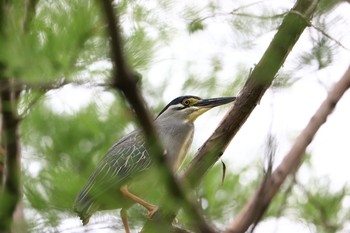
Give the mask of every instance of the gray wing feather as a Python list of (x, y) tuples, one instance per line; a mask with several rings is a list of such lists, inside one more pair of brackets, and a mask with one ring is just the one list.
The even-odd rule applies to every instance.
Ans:
[(123, 138), (112, 146), (101, 161), (99, 163), (97, 167), (77, 196), (74, 207), (75, 210), (86, 225), (89, 218), (98, 208), (98, 205), (95, 200), (110, 189), (114, 187), (118, 188), (123, 185), (126, 181), (128, 179), (148, 168), (151, 164), (150, 156), (149, 156), (143, 136), (140, 131), (135, 131), (123, 137)]

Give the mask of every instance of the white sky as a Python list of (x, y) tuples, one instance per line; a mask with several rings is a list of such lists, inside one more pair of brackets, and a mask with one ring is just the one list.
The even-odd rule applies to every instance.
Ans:
[[(226, 151), (223, 158), (230, 169), (236, 169), (251, 163), (264, 156), (266, 137), (271, 128), (278, 141), (276, 160), (277, 164), (289, 149), (294, 139), (304, 127), (326, 96), (326, 92), (343, 74), (350, 63), (350, 52), (340, 48), (334, 57), (335, 61), (332, 65), (320, 71), (315, 72), (309, 69), (294, 70), (301, 79), (290, 87), (283, 90), (268, 91)], [(194, 61), (191, 69), (199, 73), (208, 71), (208, 60), (213, 54), (218, 55), (223, 59), (225, 68), (219, 75), (222, 80), (226, 80), (235, 74), (234, 70), (238, 64), (244, 64), (248, 67), (247, 76), (249, 72), (249, 68), (258, 62), (275, 32), (273, 31), (256, 39), (255, 45), (253, 50), (240, 49), (240, 45), (235, 42), (235, 35), (229, 27), (220, 20), (212, 20), (206, 30), (189, 35), (183, 25), (179, 25), (179, 31), (167, 47), (160, 49), (155, 58), (156, 62), (144, 77), (148, 79), (155, 84), (164, 79), (170, 80), (169, 86), (163, 96), (167, 102), (180, 95), (196, 93), (182, 93), (180, 88), (185, 78), (185, 67), (187, 61)], [(348, 182), (350, 177), (349, 166), (350, 148), (349, 144), (350, 134), (350, 93), (347, 92), (325, 124), (317, 134), (307, 151), (312, 154), (312, 171), (302, 168), (300, 175), (302, 182), (307, 183), (310, 176), (322, 177), (327, 176), (332, 180), (330, 189), (338, 189)], [(96, 100), (96, 93), (85, 88), (66, 87), (61, 90), (52, 93), (52, 100), (55, 105), (67, 110), (75, 109), (88, 99)], [(193, 147), (195, 151), (212, 132), (226, 111), (227, 107), (222, 107), (199, 118), (196, 123), (197, 130)], [(283, 233), (294, 232), (315, 232), (315, 230), (302, 224), (283, 218), (278, 221), (270, 220), (258, 226), (256, 233), (267, 232)], [(328, 33), (343, 43), (346, 47), (350, 49), (349, 16), (346, 22), (342, 22), (331, 29)], [(309, 35), (306, 30), (283, 67), (287, 70), (291, 69), (291, 65), (299, 52), (310, 48)], [(344, 4), (329, 16), (329, 21), (340, 15), (347, 16), (350, 11), (350, 4)], [(265, 1), (273, 7), (278, 3), (287, 9), (292, 7), (294, 1)], [(221, 1), (229, 11), (240, 5), (235, 1)], [(107, 93), (99, 97), (104, 103), (114, 97)], [(181, 13), (175, 11), (173, 17)], [(241, 1), (247, 4), (254, 1)], [(257, 12), (258, 16), (263, 12)], [(208, 125), (209, 121), (214, 123)]]

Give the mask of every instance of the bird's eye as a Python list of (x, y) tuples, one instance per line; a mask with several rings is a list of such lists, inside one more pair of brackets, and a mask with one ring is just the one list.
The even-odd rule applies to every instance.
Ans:
[(185, 99), (183, 102), (183, 105), (186, 106), (190, 106), (191, 102), (189, 99)]

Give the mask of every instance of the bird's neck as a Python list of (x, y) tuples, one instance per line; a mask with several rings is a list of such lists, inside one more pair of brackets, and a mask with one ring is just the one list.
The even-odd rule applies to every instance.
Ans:
[(190, 122), (173, 121), (170, 125), (169, 123), (165, 124), (160, 121), (155, 121), (156, 125), (160, 138), (167, 153), (167, 161), (172, 167), (174, 172), (177, 172), (180, 167), (184, 161), (186, 157), (188, 150), (192, 143), (194, 130), (194, 123)]

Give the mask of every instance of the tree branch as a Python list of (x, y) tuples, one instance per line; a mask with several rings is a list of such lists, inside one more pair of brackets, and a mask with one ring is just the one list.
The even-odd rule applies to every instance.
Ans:
[[(313, 11), (309, 10), (315, 8), (314, 1), (310, 0), (299, 0), (290, 12), (285, 17), (278, 31), (263, 56), (250, 75), (243, 89), (236, 100), (234, 106), (225, 117), (217, 129), (203, 145), (197, 153), (195, 157), (187, 167), (183, 176), (190, 185), (196, 185), (200, 179), (211, 166), (219, 159), (230, 142), (258, 103), (265, 92), (271, 84), (277, 72), (282, 65), (303, 31), (309, 24), (304, 18), (294, 13), (294, 11), (300, 11), (306, 18), (310, 18)], [(307, 15), (304, 13), (308, 11), (312, 11)], [(309, 5), (302, 6), (307, 3)]]
[[(0, 173), (2, 181), (0, 183), (0, 232), (6, 233), (13, 231), (23, 231), (24, 220), (23, 215), (21, 181), (20, 183), (21, 167), (20, 140), (18, 135), (19, 127), (17, 108), (20, 90), (15, 87), (14, 78), (5, 75), (6, 65), (6, 61), (0, 61), (0, 79), (1, 83), (0, 94), (0, 115), (1, 119), (0, 130), (1, 135), (0, 138)], [(8, 19), (12, 12), (13, 2), (5, 0), (6, 1), (0, 1), (0, 36), (5, 42), (8, 38), (8, 33), (6, 29), (8, 25)], [(8, 87), (6, 89), (2, 89), (3, 85)], [(32, 9), (36, 8), (34, 5)], [(16, 224), (13, 223), (17, 220)]]
[[(263, 56), (250, 75), (243, 89), (236, 100), (233, 107), (223, 120), (217, 129), (203, 145), (197, 153), (195, 157), (187, 167), (183, 175), (191, 186), (196, 185), (200, 179), (211, 166), (219, 159), (230, 142), (258, 103), (265, 92), (271, 84), (277, 72), (282, 65), (303, 31), (310, 23), (304, 19), (309, 19), (315, 8), (314, 0), (299, 0), (290, 12), (285, 17), (279, 29)], [(305, 17), (301, 17), (294, 12), (298, 12)], [(304, 14), (309, 11), (311, 12), (307, 15)]]
[[(287, 13), (275, 36), (263, 56), (250, 75), (243, 89), (236, 100), (234, 105), (222, 121), (216, 130), (202, 146), (196, 154), (194, 158), (181, 174), (181, 178), (186, 186), (191, 189), (197, 186), (204, 175), (221, 156), (228, 145), (258, 103), (265, 92), (271, 84), (277, 72), (283, 64), (286, 58), (298, 40), (305, 28), (311, 24), (307, 19), (311, 19), (317, 5), (317, 1), (311, 0), (298, 0), (290, 12)], [(161, 213), (154, 214), (158, 218), (162, 218)]]
[(190, 24), (195, 24), (200, 23), (208, 19), (214, 18), (220, 16), (237, 16), (253, 18), (265, 20), (270, 20), (280, 18), (282, 18), (287, 13), (283, 13), (269, 16), (270, 15), (257, 15), (246, 13), (240, 13), (239, 11), (246, 8), (263, 3), (265, 1), (256, 1), (258, 2), (248, 3), (250, 4), (240, 6), (228, 12), (215, 12), (209, 15), (202, 17), (194, 19)]
[(349, 51), (350, 49), (348, 48), (344, 45), (338, 40), (336, 39), (320, 27), (319, 27), (314, 24), (310, 25), (316, 30), (321, 33), (326, 37), (332, 41), (336, 43), (336, 44), (344, 49)]
[(245, 232), (251, 224), (255, 222), (256, 218), (260, 217), (259, 215), (264, 213), (273, 198), (288, 175), (294, 174), (302, 162), (304, 157), (306, 148), (311, 142), (320, 127), (326, 122), (328, 115), (330, 115), (338, 102), (347, 89), (350, 88), (350, 65), (345, 74), (334, 86), (324, 101), (311, 119), (308, 124), (294, 142), (294, 144), (283, 160), (270, 177), (267, 177), (260, 185), (257, 191), (250, 201), (246, 205), (241, 212), (236, 218), (234, 222), (229, 226), (225, 233), (236, 233)]
[[(155, 138), (156, 133), (152, 123), (152, 119), (141, 95), (137, 88), (136, 81), (137, 83), (136, 73), (132, 72), (130, 68), (127, 64), (124, 58), (124, 54), (122, 46), (122, 41), (118, 18), (115, 15), (113, 7), (111, 0), (103, 0), (103, 9), (108, 26), (108, 30), (110, 37), (111, 54), (113, 66), (112, 87), (118, 90), (124, 94), (127, 100), (133, 108), (135, 112), (138, 117), (138, 120), (146, 135), (152, 137), (150, 138)], [(158, 146), (159, 150), (161, 148), (159, 144)]]
[[(192, 201), (182, 189), (179, 182), (171, 171), (170, 166), (166, 163), (164, 153), (155, 129), (153, 125), (153, 121), (136, 84), (137, 80), (137, 74), (131, 70), (124, 58), (126, 57), (123, 52), (121, 32), (118, 17), (116, 17), (111, 0), (103, 0), (103, 10), (105, 14), (107, 24), (110, 37), (111, 53), (113, 69), (112, 87), (122, 92), (135, 111), (138, 120), (145, 134), (148, 145), (152, 145), (150, 148), (150, 155), (155, 163), (158, 167), (160, 173), (165, 178), (167, 190), (173, 199), (182, 206), (187, 213), (194, 218), (194, 222), (197, 228), (201, 230), (201, 232), (214, 232), (206, 222)], [(155, 228), (165, 226), (160, 226), (159, 222), (152, 222), (149, 227), (144, 229), (144, 232), (153, 232)]]
[[(21, 198), (20, 177), (20, 151), (18, 130), (19, 128), (19, 124), (17, 116), (17, 102), (19, 94), (19, 91), (14, 91), (10, 88), (0, 93), (2, 124), (2, 130), (1, 128), (2, 135), (0, 144), (3, 150), (4, 158), (4, 173), (2, 173), (3, 185), (0, 191), (0, 232), (10, 232), (12, 221), (12, 217)], [(11, 83), (11, 80), (7, 78), (6, 81)], [(0, 75), (1, 77), (1, 70)]]

